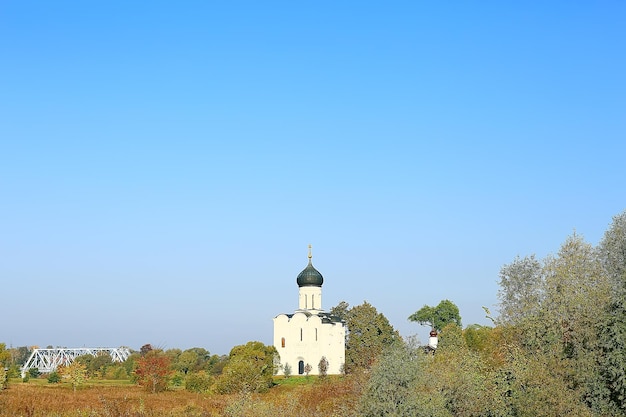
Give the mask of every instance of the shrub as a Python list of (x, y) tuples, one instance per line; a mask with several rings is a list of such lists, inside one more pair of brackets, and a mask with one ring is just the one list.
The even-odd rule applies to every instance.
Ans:
[(61, 376), (58, 372), (54, 371), (49, 374), (47, 379), (48, 383), (57, 383), (61, 382)]
[(285, 378), (289, 378), (291, 376), (292, 372), (292, 368), (290, 364), (289, 363), (285, 363), (284, 367), (283, 372)]
[(185, 380), (185, 388), (187, 391), (199, 393), (207, 392), (211, 386), (212, 382), (212, 377), (204, 371), (200, 371), (200, 372), (188, 374)]
[(328, 367), (329, 365), (328, 361), (325, 356), (322, 356), (318, 365), (319, 376), (323, 378), (327, 376)]

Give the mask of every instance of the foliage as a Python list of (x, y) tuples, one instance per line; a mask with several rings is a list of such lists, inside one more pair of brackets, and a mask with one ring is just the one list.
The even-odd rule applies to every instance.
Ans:
[(428, 357), (416, 346), (398, 341), (392, 345), (385, 348), (376, 364), (372, 367), (371, 376), (360, 399), (358, 409), (358, 415), (366, 417), (391, 416), (452, 416), (444, 407), (446, 399), (431, 389), (425, 381), (429, 378), (425, 375)]
[(292, 374), (292, 368), (290, 364), (289, 363), (285, 363), (284, 365), (283, 372), (285, 378), (289, 378)]
[(185, 389), (190, 392), (203, 393), (208, 391), (212, 384), (212, 377), (205, 371), (199, 371), (199, 372), (188, 374), (185, 379)]
[(3, 390), (7, 388), (8, 386), (8, 372), (6, 371), (4, 366), (0, 366), (0, 390)]
[(346, 346), (346, 361), (345, 368), (346, 372), (353, 372), (358, 369), (369, 369), (383, 349), (388, 346), (401, 339), (400, 335), (393, 327), (385, 316), (377, 311), (371, 304), (364, 302), (363, 304), (353, 307), (346, 312), (346, 322), (348, 330)]
[(500, 276), (498, 296), (500, 303), (500, 320), (505, 324), (514, 324), (518, 323), (525, 318), (538, 312), (538, 308), (541, 302), (543, 294), (543, 267), (541, 262), (536, 259), (534, 255), (522, 258), (516, 257), (513, 262), (502, 267), (500, 271)]
[(172, 368), (185, 374), (192, 372), (197, 372), (203, 370), (210, 371), (213, 363), (216, 362), (216, 357), (212, 357), (206, 349), (200, 348), (191, 348), (177, 354), (172, 360)]
[(168, 381), (170, 374), (170, 358), (164, 354), (161, 350), (147, 350), (145, 355), (142, 356), (136, 360), (136, 368), (134, 372), (137, 378), (137, 382), (148, 391), (154, 393), (161, 392), (167, 389)]
[(71, 384), (73, 388), (74, 392), (76, 392), (77, 388), (85, 383), (88, 377), (86, 366), (82, 363), (78, 361), (75, 361), (70, 364), (66, 366), (59, 367), (58, 370), (63, 379), (67, 379)]
[(84, 365), (87, 372), (89, 378), (106, 378), (109, 367), (113, 366), (113, 361), (111, 357), (108, 353), (102, 352), (96, 355), (87, 354), (76, 357), (74, 361), (81, 363)]
[(347, 320), (349, 311), (349, 305), (346, 301), (341, 301), (338, 305), (331, 308), (330, 313), (333, 315), (338, 317), (343, 320)]
[(48, 383), (60, 383), (62, 378), (58, 371), (54, 371), (49, 374), (47, 378)]
[(600, 259), (604, 268), (612, 282), (613, 286), (616, 291), (616, 297), (624, 298), (626, 295), (626, 210), (624, 212), (614, 217), (612, 223), (609, 228), (605, 233), (600, 243), (598, 248)]
[(8, 367), (11, 357), (11, 353), (10, 351), (6, 349), (6, 344), (4, 343), (0, 343), (0, 367), (4, 368)]
[(38, 368), (29, 368), (27, 373), (30, 378), (37, 378), (39, 377), (41, 373)]
[(323, 355), (318, 364), (318, 368), (319, 376), (324, 379), (327, 375), (328, 368), (329, 364), (328, 361), (325, 356), (324, 357)]
[(224, 393), (264, 392), (272, 385), (272, 379), (275, 372), (275, 358), (278, 354), (274, 346), (267, 346), (260, 342), (254, 341), (243, 345), (236, 346), (231, 350), (228, 363), (224, 367), (223, 371), (216, 383), (217, 392)]
[(433, 307), (425, 305), (419, 310), (408, 317), (410, 321), (418, 322), (421, 325), (427, 325), (439, 331), (449, 323), (454, 323), (460, 327), (461, 325), (461, 319), (458, 307), (452, 302), (448, 300), (442, 300), (437, 306)]

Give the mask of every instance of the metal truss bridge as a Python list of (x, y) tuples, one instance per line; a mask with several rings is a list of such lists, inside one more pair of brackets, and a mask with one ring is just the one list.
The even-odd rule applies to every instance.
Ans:
[(23, 379), (30, 368), (37, 368), (40, 373), (50, 373), (56, 370), (58, 366), (62, 365), (66, 366), (71, 364), (77, 356), (88, 355), (96, 356), (104, 354), (110, 355), (113, 362), (124, 362), (130, 355), (130, 350), (125, 347), (117, 348), (62, 348), (40, 349), (34, 349), (31, 355), (22, 368), (21, 373)]

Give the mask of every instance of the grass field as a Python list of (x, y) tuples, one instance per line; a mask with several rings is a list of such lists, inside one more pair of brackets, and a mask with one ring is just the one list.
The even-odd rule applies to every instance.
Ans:
[(12, 379), (8, 389), (0, 392), (0, 417), (211, 417), (218, 416), (241, 417), (279, 417), (284, 416), (317, 417), (344, 416), (354, 403), (355, 394), (353, 381), (349, 378), (328, 378), (321, 380), (314, 377), (294, 377), (287, 379), (276, 379), (277, 385), (264, 394), (219, 395), (190, 393), (181, 388), (156, 394), (149, 393), (128, 381), (90, 381), (74, 391), (70, 384), (50, 384), (44, 379), (32, 379), (27, 383)]

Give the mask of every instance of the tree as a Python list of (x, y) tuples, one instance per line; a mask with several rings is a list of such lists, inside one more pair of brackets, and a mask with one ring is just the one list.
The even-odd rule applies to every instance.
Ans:
[(319, 377), (323, 378), (327, 376), (328, 367), (329, 365), (328, 361), (325, 356), (324, 357), (323, 355), (318, 364)]
[(218, 379), (216, 385), (218, 392), (225, 393), (238, 393), (261, 392), (265, 391), (273, 384), (272, 379), (276, 369), (276, 363), (275, 358), (279, 355), (274, 346), (267, 346), (257, 341), (253, 341), (243, 345), (236, 346), (230, 350), (229, 359), (223, 369), (222, 374)]
[(83, 385), (87, 378), (87, 369), (85, 365), (80, 362), (75, 361), (70, 364), (59, 368), (58, 371), (61, 374), (62, 378), (69, 380), (73, 388), (76, 393), (77, 387)]
[(343, 320), (346, 320), (348, 316), (349, 309), (349, 305), (346, 301), (341, 301), (338, 305), (331, 308), (330, 313), (333, 315), (338, 317)]
[(289, 363), (285, 363), (283, 370), (283, 372), (285, 379), (289, 378), (291, 376), (292, 372), (292, 368), (290, 364)]
[(4, 343), (0, 343), (0, 366), (4, 367), (8, 367), (9, 363), (11, 359), (11, 353), (10, 351), (6, 349), (6, 344)]
[(61, 382), (62, 377), (61, 376), (57, 371), (54, 371), (49, 374), (47, 379), (48, 383), (57, 383)]
[(448, 300), (443, 300), (435, 307), (425, 305), (419, 310), (407, 318), (411, 321), (417, 322), (421, 325), (428, 325), (439, 331), (449, 323), (454, 323), (460, 327), (461, 327), (461, 319), (458, 307), (452, 302)]
[(198, 371), (200, 372), (192, 373), (186, 376), (185, 381), (185, 388), (187, 391), (199, 393), (207, 392), (212, 384), (212, 377), (204, 371)]
[(544, 277), (543, 276), (543, 265), (532, 255), (529, 257), (520, 258), (519, 256), (511, 263), (502, 267), (500, 271), (500, 276), (498, 296), (500, 303), (500, 319), (503, 323), (512, 324), (517, 323), (523, 319), (536, 314), (542, 298)]
[(615, 216), (611, 225), (604, 235), (599, 245), (599, 252), (601, 261), (605, 270), (611, 279), (618, 296), (623, 297), (626, 292), (626, 210), (619, 215)]
[(358, 409), (358, 415), (363, 417), (396, 416), (409, 416), (414, 417), (427, 416), (448, 417), (452, 415), (445, 409), (446, 402), (442, 392), (434, 389), (428, 374), (427, 356), (423, 355), (421, 350), (412, 343), (408, 344), (399, 341), (384, 349), (376, 363), (372, 368), (371, 375), (359, 400)]
[(4, 366), (0, 366), (0, 390), (3, 390), (7, 388), (8, 386), (8, 372), (6, 371)]
[(154, 393), (161, 392), (167, 389), (168, 380), (170, 373), (170, 358), (164, 354), (161, 350), (149, 350), (142, 356), (136, 360), (136, 368), (134, 372), (138, 383), (148, 391)]
[(609, 305), (598, 330), (599, 336), (599, 345), (601, 354), (597, 356), (600, 368), (600, 375), (595, 387), (600, 390), (597, 394), (603, 397), (612, 411), (605, 414), (612, 414), (617, 415), (618, 409), (621, 414), (626, 414), (626, 257), (626, 211), (614, 217), (611, 225), (604, 235), (599, 245), (598, 251), (601, 263), (614, 291)]
[(346, 312), (346, 322), (348, 330), (346, 346), (346, 361), (345, 368), (346, 372), (351, 372), (358, 369), (367, 369), (371, 367), (377, 357), (385, 347), (390, 345), (401, 338), (399, 334), (393, 327), (382, 313), (378, 313), (376, 309), (368, 302), (364, 302), (363, 304), (353, 307)]

